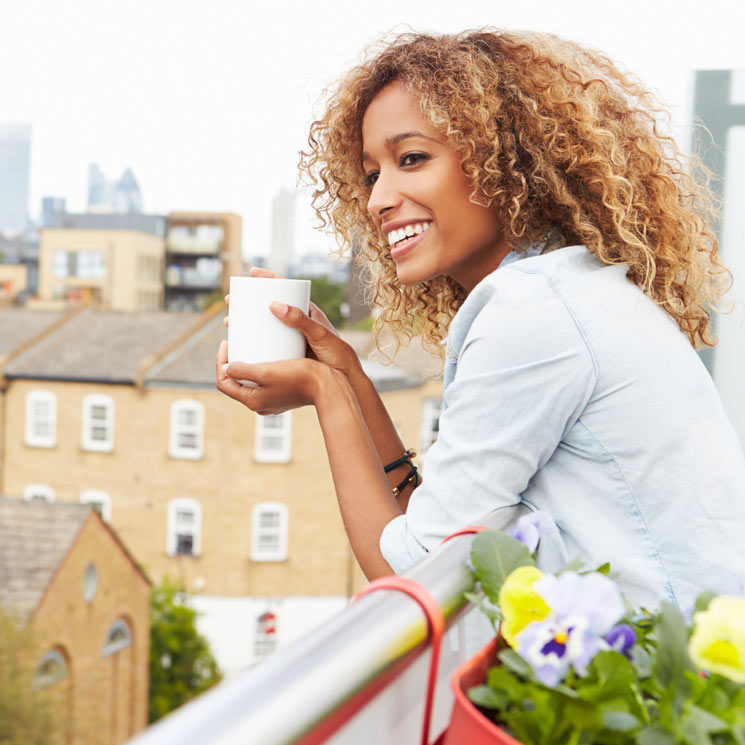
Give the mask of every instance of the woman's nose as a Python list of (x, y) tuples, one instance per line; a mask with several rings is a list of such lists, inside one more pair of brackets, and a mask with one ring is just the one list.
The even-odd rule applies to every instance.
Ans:
[(401, 199), (401, 197), (391, 178), (387, 176), (381, 171), (372, 188), (367, 207), (368, 211), (373, 218), (379, 219), (383, 217), (385, 213), (398, 205)]

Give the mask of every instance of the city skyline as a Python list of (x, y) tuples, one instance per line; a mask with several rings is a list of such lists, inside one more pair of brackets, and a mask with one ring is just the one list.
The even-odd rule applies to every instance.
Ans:
[[(542, 1), (511, 5), (472, 0), (441, 9), (417, 0), (396, 3), (385, 1), (351, 10), (335, 0), (324, 3), (323, 19), (318, 8), (297, 2), (281, 2), (271, 7), (252, 7), (230, 0), (220, 0), (212, 5), (164, 0), (146, 6), (77, 0), (65, 8), (39, 0), (0, 9), (0, 22), (6, 31), (0, 62), (7, 71), (0, 107), (0, 120), (32, 123), (30, 216), (38, 217), (42, 196), (64, 197), (71, 212), (85, 209), (88, 163), (97, 162), (108, 175), (132, 168), (142, 188), (145, 212), (156, 213), (190, 209), (235, 211), (244, 217), (244, 254), (268, 254), (271, 243), (272, 197), (295, 183), (297, 158), (322, 89), (359, 58), (363, 48), (391, 29), (452, 31), (489, 24), (554, 32), (600, 48), (651, 85), (673, 108), (673, 121), (679, 128), (686, 123), (693, 69), (745, 67), (745, 52), (737, 37), (745, 22), (745, 8), (740, 3), (713, 0), (703, 13), (695, 2), (625, 3), (623, 13), (607, 14), (585, 0), (560, 5)], [(299, 240), (319, 251), (333, 246), (333, 239), (309, 232)]]

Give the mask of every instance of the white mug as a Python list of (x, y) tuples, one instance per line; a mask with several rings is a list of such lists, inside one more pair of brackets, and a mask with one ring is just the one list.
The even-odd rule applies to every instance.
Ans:
[[(262, 363), (289, 359), (304, 358), (306, 351), (306, 342), (302, 332), (286, 326), (268, 310), (270, 303), (275, 301), (298, 307), (307, 314), (309, 310), (311, 281), (307, 280), (231, 276), (230, 281), (230, 292), (228, 338), (228, 362)], [(255, 382), (240, 380), (243, 385), (255, 387)]]

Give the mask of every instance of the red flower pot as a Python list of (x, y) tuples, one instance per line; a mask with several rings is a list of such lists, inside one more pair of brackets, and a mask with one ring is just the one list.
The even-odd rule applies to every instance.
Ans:
[(495, 663), (496, 637), (475, 656), (456, 670), (451, 678), (451, 685), (455, 699), (449, 726), (438, 741), (438, 745), (521, 745), (518, 741), (505, 732), (483, 714), (476, 707), (467, 697), (466, 692), (470, 688), (485, 682), (487, 669)]

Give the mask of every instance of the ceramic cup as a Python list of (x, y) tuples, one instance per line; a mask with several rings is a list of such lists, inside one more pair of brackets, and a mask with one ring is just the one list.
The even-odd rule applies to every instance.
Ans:
[[(234, 276), (230, 278), (230, 292), (228, 338), (228, 362), (258, 363), (305, 357), (306, 347), (305, 338), (301, 332), (285, 325), (270, 312), (269, 305), (275, 301), (298, 307), (308, 314), (311, 280), (242, 277)], [(243, 385), (255, 387), (255, 382), (240, 380)]]

